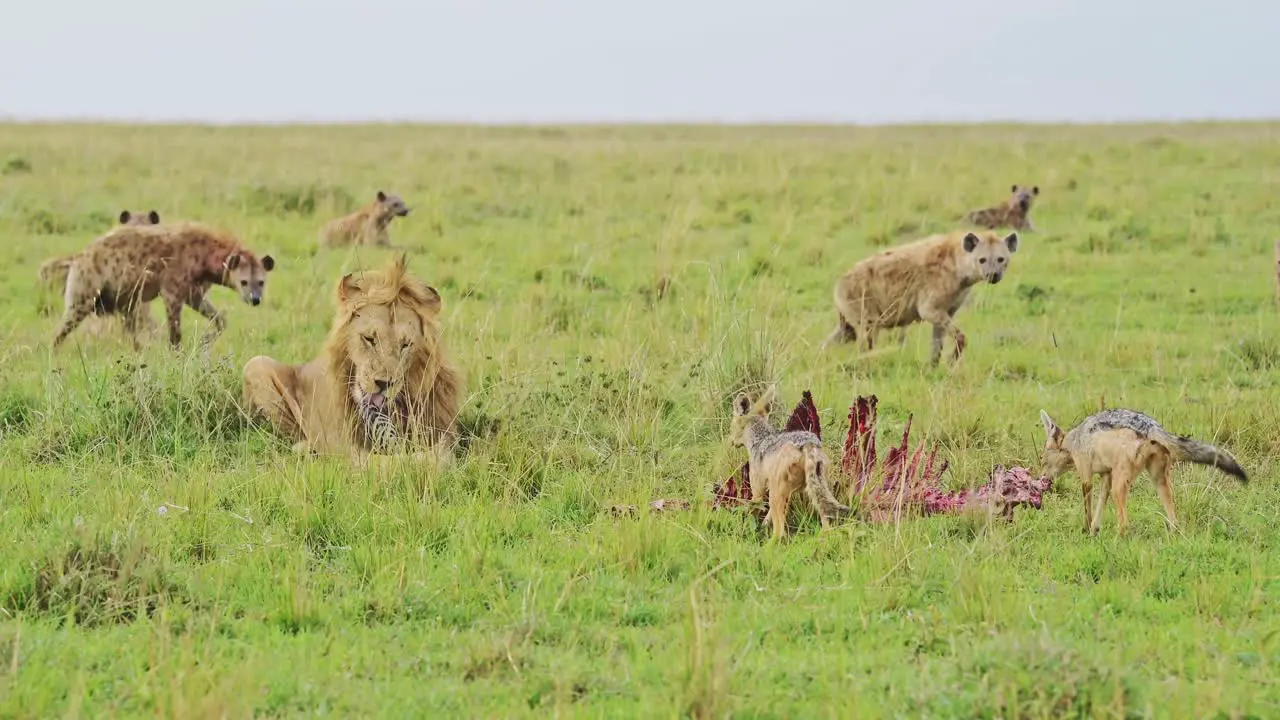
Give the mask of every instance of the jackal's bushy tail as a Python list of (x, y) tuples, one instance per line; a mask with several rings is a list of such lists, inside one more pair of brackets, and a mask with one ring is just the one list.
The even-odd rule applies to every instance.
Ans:
[(38, 270), (38, 276), (41, 281), (47, 283), (52, 283), (56, 281), (64, 282), (75, 256), (74, 254), (62, 257), (48, 260), (41, 264)]
[(1247, 474), (1231, 454), (1211, 444), (1188, 437), (1170, 435), (1169, 439), (1175, 450), (1175, 454), (1179, 460), (1188, 460), (1194, 463), (1213, 466), (1243, 482), (1248, 483)]
[(825, 471), (826, 459), (821, 449), (816, 446), (808, 446), (803, 449), (806, 477), (806, 488), (822, 516), (826, 518), (843, 519), (850, 514), (850, 508), (837, 500), (825, 478)]

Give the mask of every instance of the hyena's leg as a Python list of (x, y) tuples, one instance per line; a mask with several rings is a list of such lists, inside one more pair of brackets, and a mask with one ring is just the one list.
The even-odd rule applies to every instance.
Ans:
[(140, 311), (146, 308), (145, 304), (134, 301), (121, 304), (118, 311), (120, 315), (122, 328), (129, 339), (135, 351), (141, 350), (142, 345), (139, 338), (140, 318)]
[(935, 324), (932, 328), (932, 337), (930, 363), (936, 365), (940, 360), (943, 341), (945, 333), (944, 328)]
[(176, 294), (166, 293), (163, 298), (164, 300), (168, 324), (170, 345), (174, 348), (180, 347), (182, 337), (181, 328), (181, 312), (184, 304), (182, 297)]
[(247, 363), (243, 371), (243, 402), (248, 411), (262, 414), (282, 436), (301, 443), (305, 440), (302, 430), (301, 410), (294, 393), (296, 374), (293, 368), (268, 357), (256, 356)]
[(823, 347), (825, 348), (835, 344), (853, 341), (857, 339), (857, 333), (853, 326), (846, 321), (843, 316), (838, 314), (837, 322), (837, 326), (823, 343)]
[(1166, 519), (1169, 529), (1173, 530), (1177, 529), (1177, 522), (1171, 486), (1172, 462), (1166, 453), (1161, 452), (1154, 456), (1147, 466), (1149, 472), (1155, 485), (1166, 514)]
[(87, 317), (93, 312), (93, 298), (81, 299), (77, 298), (69, 301), (53, 338), (52, 347), (57, 348), (73, 330)]
[(224, 331), (226, 324), (225, 317), (211, 303), (204, 292), (195, 293), (188, 299), (187, 304), (213, 323), (213, 327), (206, 332), (201, 340), (202, 344), (208, 344)]
[(872, 323), (865, 323), (856, 331), (863, 337), (863, 347), (865, 352), (871, 352), (874, 348), (875, 340), (879, 330), (878, 326)]
[(928, 306), (920, 307), (920, 315), (921, 319), (933, 325), (934, 333), (934, 340), (931, 355), (931, 363), (936, 364), (940, 361), (941, 351), (941, 339), (943, 334), (950, 335), (955, 342), (954, 359), (959, 360), (963, 353), (967, 342), (964, 334), (953, 320), (953, 313), (945, 309)]

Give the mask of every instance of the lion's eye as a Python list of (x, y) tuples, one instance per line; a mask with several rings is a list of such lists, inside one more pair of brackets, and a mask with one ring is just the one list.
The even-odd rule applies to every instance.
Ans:
[(370, 346), (375, 346), (375, 338), (372, 336), (362, 336), (363, 341)]

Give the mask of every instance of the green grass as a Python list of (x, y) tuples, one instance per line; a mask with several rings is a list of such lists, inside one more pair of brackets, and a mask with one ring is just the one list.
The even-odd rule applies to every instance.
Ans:
[[(1245, 124), (1162, 127), (468, 129), (395, 127), (271, 128), (0, 126), (0, 716), (337, 716), (968, 717), (1265, 717), (1280, 714), (1280, 555), (1277, 551), (1280, 358), (1272, 244), (1280, 229), (1278, 125)], [(1247, 487), (1200, 467), (1179, 467), (1174, 478), (1182, 531), (1167, 533), (1152, 485), (1143, 478), (1130, 499), (1131, 533), (1119, 539), (1110, 507), (1100, 537), (1084, 537), (1078, 479), (1059, 481), (1041, 511), (1020, 510), (1012, 523), (948, 516), (874, 526), (853, 522), (824, 534), (803, 513), (794, 539), (775, 546), (743, 516), (706, 509), (711, 486), (744, 459), (723, 441), (734, 391), (774, 379), (788, 407), (811, 388), (831, 440), (855, 394), (878, 394), (884, 444), (914, 412), (917, 431), (942, 444), (952, 487), (981, 484), (994, 463), (1036, 465), (1040, 407), (1069, 424), (1104, 404), (1145, 410), (1173, 430), (1220, 442), (1238, 455), (1255, 480)], [(392, 226), (393, 238), (412, 248), (411, 267), (442, 293), (448, 344), (467, 373), (469, 448), (447, 472), (361, 473), (338, 461), (302, 459), (238, 409), (240, 367), (256, 353), (296, 362), (313, 357), (330, 323), (333, 287), (342, 272), (384, 263), (389, 252), (316, 250), (318, 227), (380, 189), (401, 194), (415, 211)], [(83, 247), (126, 208), (222, 225), (278, 259), (263, 307), (251, 308), (220, 287), (210, 294), (230, 322), (210, 353), (153, 342), (139, 357), (114, 330), (97, 339), (81, 328), (56, 355), (47, 348), (61, 303), (34, 280), (42, 259)], [(955, 227), (964, 211), (1000, 200), (1014, 182), (1041, 186), (1035, 233), (1025, 235), (1004, 283), (981, 287), (957, 319), (972, 343), (961, 365), (929, 369), (927, 327), (867, 358), (854, 347), (817, 350), (834, 323), (831, 289), (840, 272), (875, 249)], [(614, 519), (606, 509), (659, 497), (693, 499), (692, 511)], [(188, 310), (187, 338), (206, 322)]]

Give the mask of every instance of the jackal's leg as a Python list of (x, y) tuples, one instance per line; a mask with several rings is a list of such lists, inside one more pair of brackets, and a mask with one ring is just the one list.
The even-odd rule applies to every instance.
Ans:
[(1103, 514), (1107, 500), (1111, 494), (1112, 479), (1112, 471), (1100, 473), (1101, 480), (1100, 487), (1101, 492), (1093, 508), (1092, 518), (1090, 528), (1090, 534), (1097, 536), (1100, 529)]
[(1083, 531), (1088, 534), (1091, 530), (1093, 513), (1092, 508), (1093, 470), (1083, 457), (1073, 457), (1073, 463), (1080, 479), (1084, 510), (1084, 520)]
[(771, 522), (773, 529), (773, 540), (779, 540), (785, 538), (787, 534), (786, 521), (791, 496), (797, 487), (787, 482), (785, 478), (779, 478), (769, 484), (769, 509), (767, 517)]
[(752, 502), (757, 503), (770, 500), (766, 494), (769, 490), (769, 485), (762, 468), (749, 460), (748, 465), (748, 469)]
[(1128, 522), (1127, 511), (1127, 498), (1129, 487), (1135, 475), (1135, 469), (1131, 463), (1124, 463), (1113, 469), (1111, 485), (1111, 496), (1116, 508), (1118, 523), (1118, 531), (1120, 535), (1124, 535), (1127, 529)]
[(1147, 467), (1165, 510), (1168, 527), (1172, 530), (1177, 528), (1177, 522), (1171, 486), (1172, 463), (1167, 455), (1161, 454), (1154, 457), (1149, 463)]

